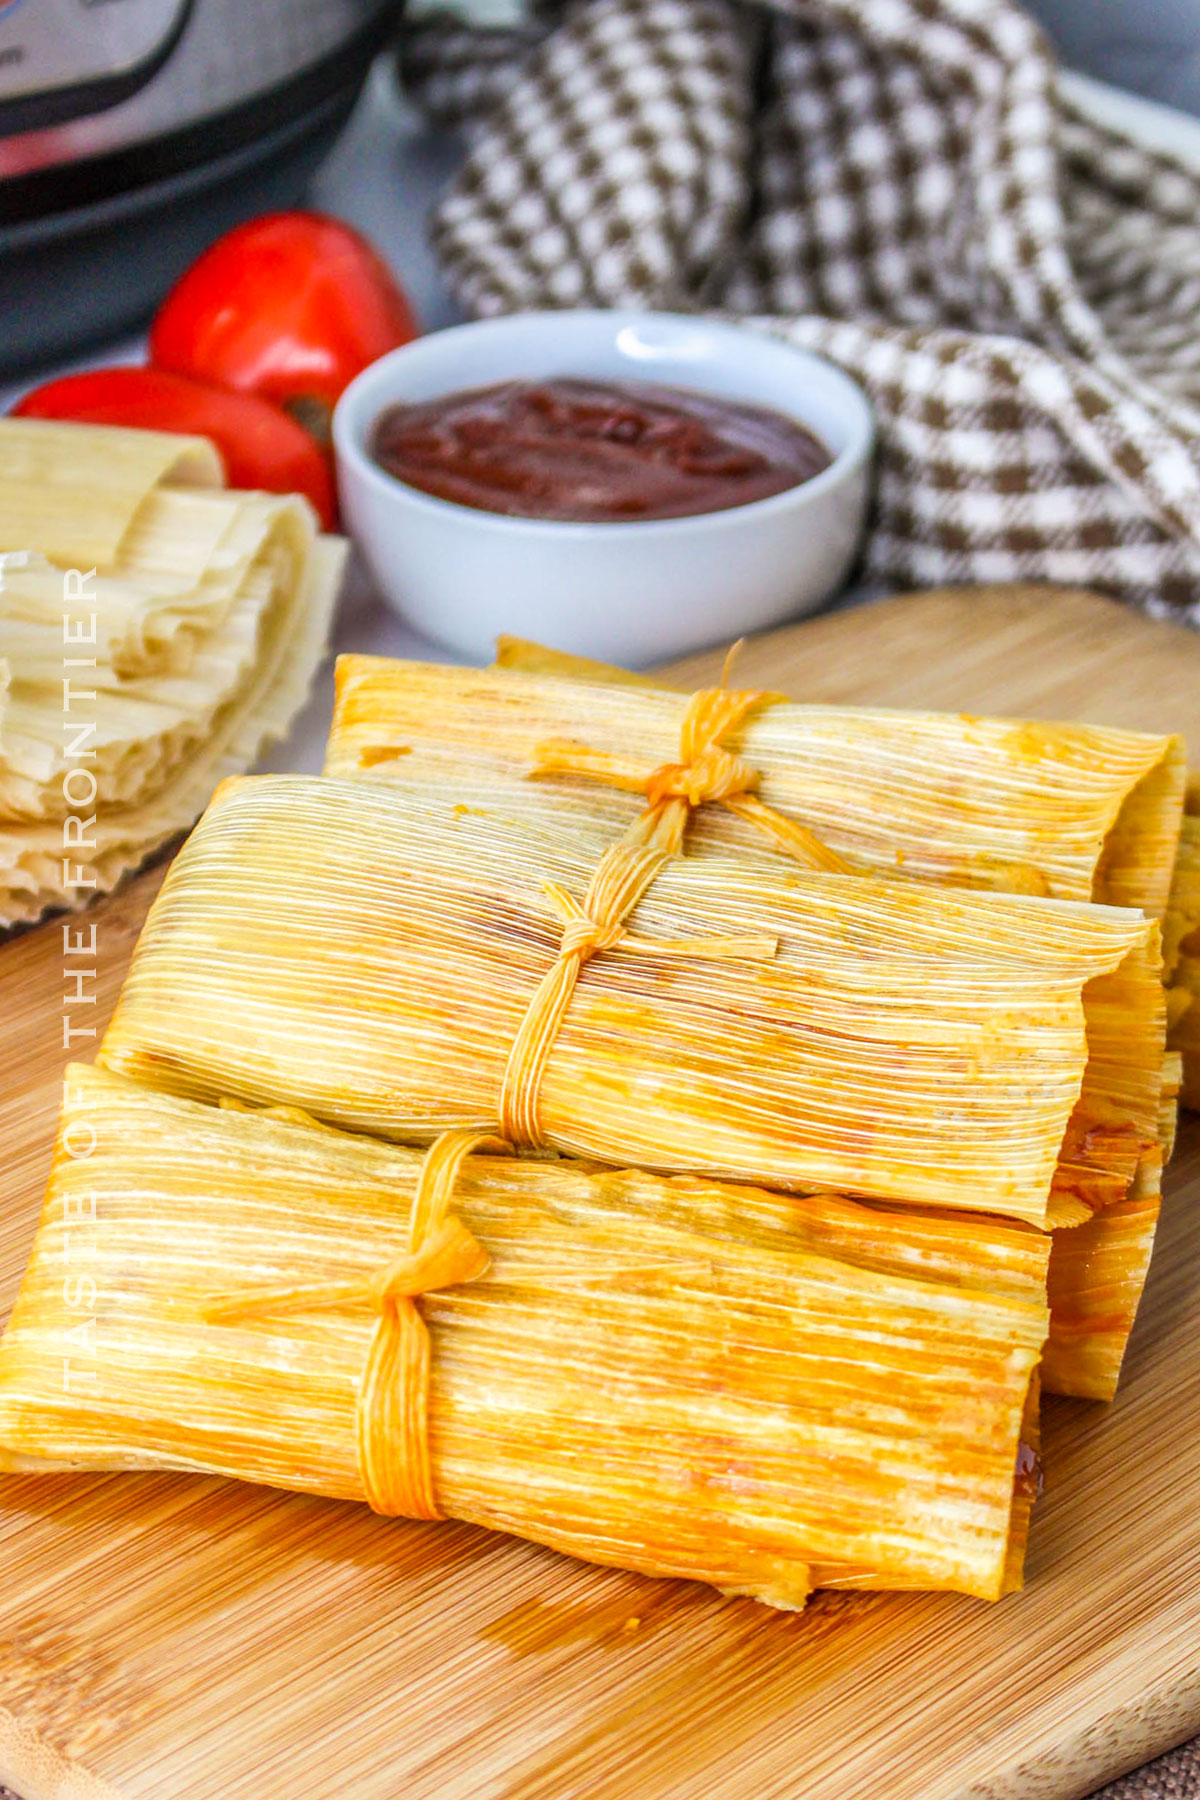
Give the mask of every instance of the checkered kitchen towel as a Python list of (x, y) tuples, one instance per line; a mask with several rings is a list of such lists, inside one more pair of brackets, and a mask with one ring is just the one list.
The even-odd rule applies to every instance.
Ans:
[(840, 363), (870, 391), (882, 433), (878, 499), (867, 551), (867, 573), (893, 585), (1048, 580), (1106, 588), (1153, 611), (1180, 610), (1200, 625), (1200, 176), (1089, 121), (1058, 94), (1054, 60), (1032, 21), (1007, 0), (776, 0), (574, 0), (513, 31), (476, 31), (436, 15), (411, 27), (401, 52), (407, 83), (434, 118), (469, 131), (470, 158), (435, 217), (436, 246), (454, 288), (472, 311), (629, 304), (745, 315)]

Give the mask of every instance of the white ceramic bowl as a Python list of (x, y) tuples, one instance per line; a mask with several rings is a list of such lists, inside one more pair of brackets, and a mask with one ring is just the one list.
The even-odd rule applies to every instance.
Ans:
[[(682, 654), (813, 610), (844, 581), (860, 541), (867, 502), (873, 431), (870, 408), (857, 384), (830, 363), (742, 327), (673, 314), (588, 310), (523, 314), (452, 328), (426, 336), (383, 357), (356, 378), (337, 404), (333, 428), (343, 515), (385, 597), (418, 631), (476, 660), (489, 661), (496, 636), (507, 631), (574, 652), (636, 666)], [(835, 457), (830, 467), (799, 487), (740, 507), (690, 517), (613, 523), (547, 521), (494, 514), (431, 497), (387, 475), (368, 455), (369, 434), (385, 408), (510, 379), (545, 379), (562, 376), (649, 380), (773, 407), (812, 429)]]

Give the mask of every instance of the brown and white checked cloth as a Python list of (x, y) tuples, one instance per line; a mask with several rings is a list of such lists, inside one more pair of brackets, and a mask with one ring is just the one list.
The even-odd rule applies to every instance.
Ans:
[(1195, 1800), (1200, 1794), (1200, 1740), (1168, 1755), (1097, 1793), (1091, 1800)]
[(434, 118), (469, 132), (469, 160), (434, 218), (435, 241), (449, 280), (471, 311), (630, 304), (745, 315), (840, 363), (866, 386), (877, 410), (882, 450), (866, 574), (897, 585), (1044, 580), (1101, 587), (1154, 611), (1177, 610), (1200, 625), (1200, 176), (1091, 122), (1060, 97), (1054, 60), (1033, 22), (1010, 0), (780, 0), (571, 0), (520, 29), (482, 32), (437, 15), (412, 25), (401, 48), (407, 85)]

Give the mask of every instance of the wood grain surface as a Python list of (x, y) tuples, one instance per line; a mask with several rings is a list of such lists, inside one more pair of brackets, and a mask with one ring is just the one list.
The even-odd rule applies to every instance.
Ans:
[[(1056, 1401), (1047, 1410), (1047, 1496), (1036, 1517), (1025, 1593), (998, 1606), (927, 1596), (819, 1596), (805, 1615), (782, 1615), (702, 1589), (587, 1568), (525, 1544), (460, 1526), (385, 1522), (361, 1509), (189, 1476), (11, 1477), (0, 1480), (0, 1781), (29, 1800), (662, 1800), (1072, 1800), (1200, 1727), (1200, 1129), (1182, 1132), (1147, 1298), (1115, 1407)], [(808, 697), (1082, 718), (1200, 734), (1200, 639), (1068, 592), (981, 590), (904, 598), (800, 626), (747, 645), (736, 678)], [(10, 1305), (38, 1216), (62, 1061), (62, 925), (55, 921), (0, 948), (0, 1316)], [(108, 1015), (157, 874), (97, 907), (97, 1026)], [(691, 659), (682, 678), (709, 679), (721, 658)]]

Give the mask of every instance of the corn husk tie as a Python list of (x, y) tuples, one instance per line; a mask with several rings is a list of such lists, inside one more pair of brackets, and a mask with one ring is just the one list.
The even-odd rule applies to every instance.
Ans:
[(444, 1519), (434, 1491), (429, 1440), (431, 1338), (417, 1303), (422, 1295), (472, 1282), (489, 1271), (490, 1257), (450, 1206), (461, 1165), (473, 1152), (507, 1153), (511, 1146), (489, 1134), (459, 1130), (445, 1133), (432, 1144), (423, 1161), (410, 1218), (407, 1248), (369, 1279), (272, 1288), (258, 1287), (215, 1299), (205, 1310), (209, 1322), (233, 1323), (277, 1314), (361, 1305), (371, 1306), (379, 1313), (357, 1398), (357, 1445), (359, 1470), (368, 1504), (380, 1514), (426, 1520)]
[(508, 1141), (535, 1148), (543, 1143), (539, 1104), (543, 1075), (581, 971), (594, 954), (610, 950), (655, 957), (672, 956), (757, 963), (771, 960), (777, 954), (778, 940), (768, 936), (682, 938), (675, 940), (646, 939), (627, 932), (624, 923), (673, 852), (656, 844), (638, 842), (643, 822), (638, 820), (625, 837), (605, 851), (591, 879), (582, 905), (556, 883), (544, 883), (547, 895), (564, 921), (558, 957), (535, 991), (513, 1042), (505, 1068), (499, 1103), (500, 1131)]
[(571, 739), (548, 740), (536, 748), (533, 775), (568, 774), (647, 796), (648, 806), (640, 824), (653, 830), (656, 842), (677, 850), (691, 812), (704, 804), (718, 803), (763, 833), (776, 849), (815, 869), (840, 873), (853, 873), (851, 865), (809, 829), (783, 816), (757, 796), (761, 774), (721, 741), (760, 706), (786, 702), (786, 695), (769, 691), (735, 691), (722, 686), (695, 692), (682, 724), (680, 762), (653, 767), (592, 749)]
[(721, 742), (757, 706), (785, 699), (769, 691), (731, 691), (721, 684), (693, 695), (681, 729), (681, 761), (651, 769), (569, 741), (547, 742), (537, 749), (534, 773), (572, 773), (647, 795), (647, 808), (600, 861), (582, 905), (556, 884), (546, 883), (546, 893), (564, 921), (558, 959), (536, 989), (510, 1051), (500, 1097), (500, 1130), (510, 1142), (533, 1147), (542, 1142), (538, 1100), (546, 1066), (582, 968), (596, 953), (619, 948), (629, 954), (684, 956), (758, 962), (773, 959), (778, 943), (767, 937), (649, 940), (627, 933), (624, 923), (668, 859), (679, 851), (693, 809), (717, 801), (759, 826), (776, 844), (813, 866), (843, 872), (848, 865), (810, 832), (775, 813), (756, 797), (759, 773)]

